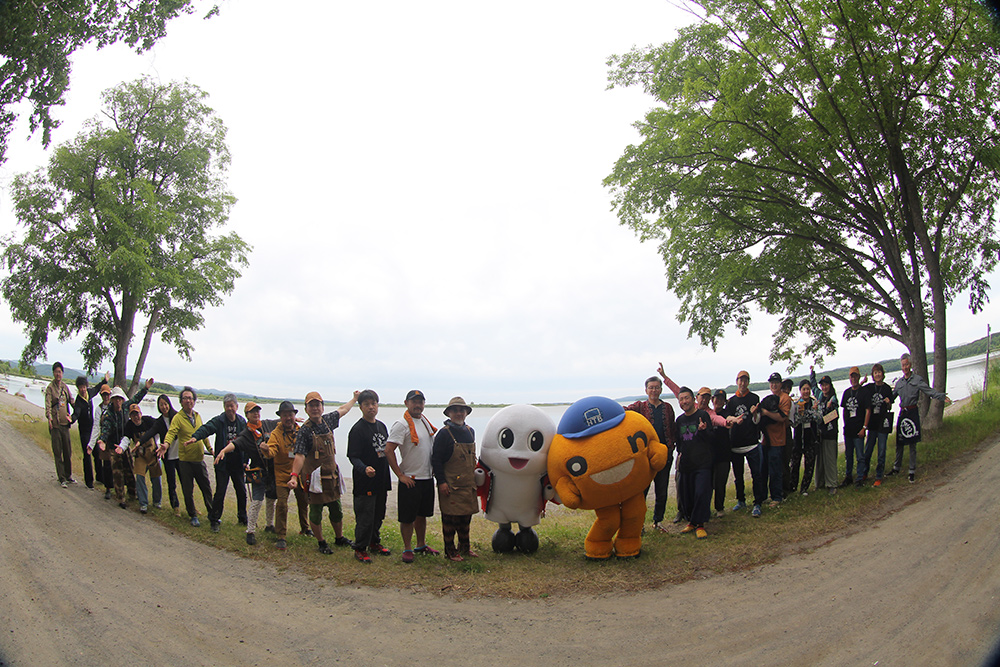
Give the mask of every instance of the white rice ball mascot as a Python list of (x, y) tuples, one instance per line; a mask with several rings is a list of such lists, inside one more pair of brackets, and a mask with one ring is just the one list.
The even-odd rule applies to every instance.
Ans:
[[(481, 444), (480, 463), (476, 470), (476, 478), (483, 509), (487, 519), (498, 523), (499, 527), (492, 538), (492, 546), (495, 552), (511, 552), (516, 548), (524, 553), (532, 553), (537, 550), (539, 543), (538, 536), (532, 528), (540, 522), (546, 501), (553, 500), (555, 493), (547, 479), (547, 454), (556, 432), (556, 425), (541, 409), (530, 405), (512, 405), (499, 410), (488, 423)], [(513, 534), (511, 523), (518, 523), (518, 534)]]

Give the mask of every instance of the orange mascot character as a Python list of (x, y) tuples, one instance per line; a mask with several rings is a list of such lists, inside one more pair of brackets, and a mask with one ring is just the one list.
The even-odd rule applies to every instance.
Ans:
[(667, 464), (669, 450), (659, 440), (650, 422), (637, 412), (627, 412), (615, 401), (602, 397), (588, 397), (575, 402), (563, 415), (548, 454), (547, 465), (550, 481), (563, 504), (571, 509), (595, 509), (596, 519), (585, 540), (585, 554), (588, 559), (603, 560), (615, 555), (619, 558), (639, 557), (642, 543), (641, 535), (646, 513), (645, 489), (650, 485), (655, 474)]

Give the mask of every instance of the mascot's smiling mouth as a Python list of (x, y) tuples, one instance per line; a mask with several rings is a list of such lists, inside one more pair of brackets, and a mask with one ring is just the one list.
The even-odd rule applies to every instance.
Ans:
[(629, 475), (633, 468), (635, 463), (633, 459), (629, 459), (623, 463), (607, 470), (591, 474), (589, 478), (600, 484), (614, 484), (624, 479)]
[(508, 459), (509, 462), (512, 468), (519, 470), (525, 467), (528, 463), (528, 459), (520, 458), (515, 458), (513, 457)]

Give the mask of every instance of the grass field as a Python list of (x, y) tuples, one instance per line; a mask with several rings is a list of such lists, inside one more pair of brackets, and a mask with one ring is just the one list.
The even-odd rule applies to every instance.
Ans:
[[(915, 501), (946, 481), (953, 466), (960, 465), (1000, 430), (1000, 365), (991, 367), (991, 390), (985, 402), (974, 394), (965, 408), (945, 418), (943, 427), (925, 435), (918, 447), (918, 484), (908, 484), (905, 474), (888, 478), (880, 488), (843, 489), (833, 497), (823, 492), (790, 498), (757, 520), (744, 511), (729, 513), (708, 523), (709, 539), (697, 541), (674, 526), (668, 534), (647, 530), (640, 559), (592, 563), (583, 558), (583, 540), (593, 520), (593, 513), (552, 506), (538, 528), (540, 547), (535, 555), (494, 554), (489, 545), (496, 526), (479, 515), (472, 520), (472, 544), (481, 557), (454, 564), (440, 557), (418, 557), (413, 565), (400, 562), (402, 544), (395, 516), (388, 516), (382, 531), (382, 542), (393, 551), (392, 557), (374, 557), (371, 565), (357, 563), (350, 548), (338, 548), (332, 556), (319, 555), (314, 538), (298, 535), (294, 504), (289, 513), (289, 549), (283, 553), (274, 549), (273, 534), (263, 533), (263, 508), (255, 547), (245, 545), (245, 529), (235, 521), (235, 498), (231, 489), (221, 533), (210, 533), (207, 520), (197, 530), (167, 507), (158, 511), (151, 508), (148, 518), (181, 535), (231, 552), (237, 556), (297, 570), (333, 585), (382, 587), (453, 595), (523, 599), (556, 596), (593, 595), (657, 588), (686, 580), (759, 566), (791, 553), (811, 550), (838, 536), (859, 529), (899, 507)], [(44, 420), (25, 419), (24, 415), (6, 409), (4, 416), (46, 451), (51, 450)], [(440, 518), (430, 519), (428, 526), (429, 545), (441, 547)], [(350, 498), (344, 498), (346, 535), (353, 538), (353, 518)], [(102, 493), (86, 491), (81, 483), (76, 491), (95, 504), (105, 503)], [(80, 478), (79, 442), (74, 428), (73, 439), (76, 448), (75, 475)], [(894, 435), (889, 438), (888, 458), (890, 466), (895, 446)], [(671, 487), (667, 517), (676, 511)], [(731, 485), (727, 505), (734, 503)], [(843, 478), (843, 454), (838, 460)], [(134, 501), (128, 511), (137, 511)]]

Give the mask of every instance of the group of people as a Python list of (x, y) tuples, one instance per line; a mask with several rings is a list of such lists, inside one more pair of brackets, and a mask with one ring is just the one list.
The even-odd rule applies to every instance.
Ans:
[[(854, 485), (861, 488), (870, 478), (872, 454), (878, 451), (872, 485), (879, 488), (884, 477), (901, 473), (904, 450), (909, 449), (908, 481), (916, 481), (916, 445), (920, 440), (919, 393), (950, 404), (950, 399), (913, 372), (909, 354), (901, 356), (902, 376), (889, 387), (882, 364), (873, 364), (870, 384), (857, 367), (849, 369), (850, 385), (839, 398), (828, 374), (817, 380), (814, 368), (799, 384), (797, 397), (792, 398), (793, 382), (774, 372), (768, 378), (770, 393), (762, 398), (749, 390), (750, 376), (745, 370), (736, 375), (736, 392), (728, 398), (725, 391), (703, 387), (696, 392), (672, 382), (660, 364), (657, 375), (645, 380), (647, 399), (625, 406), (646, 416), (672, 455), (678, 454), (675, 477), (678, 512), (674, 522), (688, 522), (681, 532), (694, 532), (699, 539), (707, 537), (705, 525), (712, 513), (713, 497), (716, 517), (724, 514), (728, 476), (732, 470), (737, 501), (732, 511), (746, 510), (745, 468), (749, 467), (752, 483), (751, 517), (761, 517), (765, 502), (774, 509), (792, 492), (807, 496), (815, 475), (815, 488), (834, 495), (839, 488)], [(664, 521), (671, 462), (654, 478), (654, 528), (665, 531)], [(838, 484), (837, 451), (842, 409), (846, 465), (846, 477)], [(896, 425), (896, 456), (891, 470), (885, 471), (887, 438)], [(675, 416), (671, 405), (660, 399), (664, 382), (677, 399), (683, 414)], [(891, 406), (899, 398), (899, 417), (894, 421)]]
[[(168, 394), (157, 397), (158, 417), (142, 414), (141, 402), (154, 382), (150, 378), (130, 399), (121, 388), (110, 388), (108, 374), (93, 388), (85, 376), (77, 378), (75, 399), (63, 379), (64, 366), (55, 362), (52, 381), (45, 390), (45, 408), (58, 480), (63, 488), (77, 483), (71, 471), (70, 425), (77, 423), (82, 447), (85, 486), (104, 485), (106, 500), (114, 496), (123, 509), (131, 497), (138, 500), (140, 513), (163, 506), (162, 475), (166, 470), (170, 505), (179, 516), (181, 495), (192, 527), (201, 526), (193, 489), (199, 488), (212, 531), (220, 530), (229, 482), (235, 487), (238, 521), (246, 527), (246, 544), (255, 545), (261, 505), (265, 508), (265, 532), (275, 533), (276, 549), (287, 549), (288, 496), (295, 495), (301, 534), (315, 537), (320, 553), (333, 554), (332, 546), (352, 547), (358, 561), (369, 563), (372, 555), (391, 555), (380, 539), (392, 474), (398, 479), (398, 516), (404, 548), (402, 560), (410, 564), (418, 554), (439, 555), (426, 541), (427, 518), (434, 515), (435, 490), (441, 510), (445, 556), (454, 561), (477, 557), (468, 538), (471, 518), (478, 510), (475, 480), (476, 455), (475, 432), (464, 421), (473, 408), (456, 396), (444, 410), (446, 420), (439, 430), (423, 414), (426, 398), (418, 389), (407, 393), (404, 416), (389, 429), (378, 419), (379, 397), (373, 390), (355, 391), (352, 399), (328, 413), (318, 391), (305, 395), (305, 420), (290, 401), (280, 402), (274, 419), (261, 419), (261, 406), (249, 401), (240, 416), (236, 396), (230, 393), (223, 398), (223, 412), (205, 422), (195, 408), (198, 392), (187, 386), (179, 394), (181, 409), (176, 411)], [(341, 495), (346, 490), (336, 461), (333, 431), (357, 402), (362, 416), (349, 432), (347, 454), (351, 463), (355, 534), (353, 542), (344, 535)], [(213, 496), (205, 456), (214, 457), (215, 491)], [(330, 543), (324, 537), (324, 509), (335, 536)]]
[[(229, 482), (235, 487), (238, 521), (246, 527), (246, 544), (255, 545), (260, 509), (265, 506), (265, 532), (275, 533), (276, 549), (286, 549), (288, 500), (295, 495), (301, 534), (315, 537), (320, 553), (334, 553), (323, 529), (324, 508), (334, 534), (332, 545), (353, 548), (356, 560), (369, 564), (372, 555), (390, 556), (380, 537), (393, 475), (397, 482), (397, 505), (404, 562), (412, 563), (417, 555), (439, 555), (426, 541), (427, 519), (434, 514), (435, 494), (440, 508), (445, 558), (455, 561), (478, 557), (470, 546), (470, 520), (478, 511), (475, 476), (477, 462), (475, 432), (464, 422), (473, 409), (460, 397), (452, 398), (443, 411), (446, 419), (438, 430), (424, 414), (425, 395), (417, 389), (406, 394), (404, 414), (388, 428), (378, 419), (379, 397), (374, 390), (355, 391), (352, 399), (328, 413), (318, 391), (305, 395), (305, 420), (290, 401), (280, 402), (275, 419), (262, 419), (261, 406), (249, 400), (240, 416), (235, 395), (223, 397), (223, 412), (205, 422), (195, 408), (198, 393), (188, 386), (179, 393), (180, 411), (165, 393), (157, 398), (157, 416), (143, 415), (140, 403), (154, 383), (150, 378), (130, 399), (120, 387), (110, 388), (108, 374), (93, 388), (84, 375), (77, 378), (75, 399), (63, 379), (63, 365), (57, 361), (45, 393), (45, 406), (58, 482), (64, 487), (76, 483), (71, 470), (70, 425), (77, 423), (83, 452), (84, 481), (89, 489), (100, 483), (125, 509), (129, 498), (137, 498), (141, 514), (162, 506), (162, 475), (166, 470), (169, 504), (179, 516), (178, 478), (190, 525), (201, 526), (193, 492), (198, 486), (212, 531), (220, 530)], [(682, 531), (705, 539), (714, 501), (715, 516), (724, 514), (729, 473), (734, 476), (737, 512), (748, 507), (744, 471), (749, 467), (752, 484), (751, 517), (761, 516), (765, 502), (775, 508), (792, 492), (807, 495), (815, 476), (815, 487), (833, 494), (840, 487), (868, 482), (872, 455), (878, 450), (872, 485), (880, 486), (884, 476), (900, 473), (905, 448), (909, 448), (909, 481), (914, 482), (920, 429), (918, 395), (951, 402), (912, 372), (909, 355), (902, 355), (902, 377), (889, 387), (881, 364), (874, 364), (870, 384), (855, 367), (850, 370), (850, 385), (839, 399), (829, 376), (801, 380), (794, 400), (792, 382), (773, 372), (769, 378), (770, 393), (762, 398), (749, 390), (750, 376), (745, 370), (737, 373), (735, 395), (703, 387), (696, 392), (671, 380), (662, 368), (645, 382), (646, 399), (624, 407), (646, 417), (671, 454), (666, 466), (654, 478), (653, 528), (663, 531), (672, 463), (676, 452), (675, 484), (678, 511), (673, 522), (687, 522)], [(351, 464), (355, 532), (353, 542), (344, 535), (341, 495), (347, 490), (335, 458), (334, 430), (357, 402), (362, 416), (349, 430), (347, 456)], [(847, 466), (846, 478), (838, 485), (837, 450), (841, 409)], [(896, 425), (896, 455), (892, 469), (885, 471), (887, 435)], [(678, 399), (681, 415), (661, 398), (664, 383)], [(216, 488), (213, 496), (205, 456), (213, 456)], [(899, 398), (899, 417), (893, 421), (892, 405)]]

